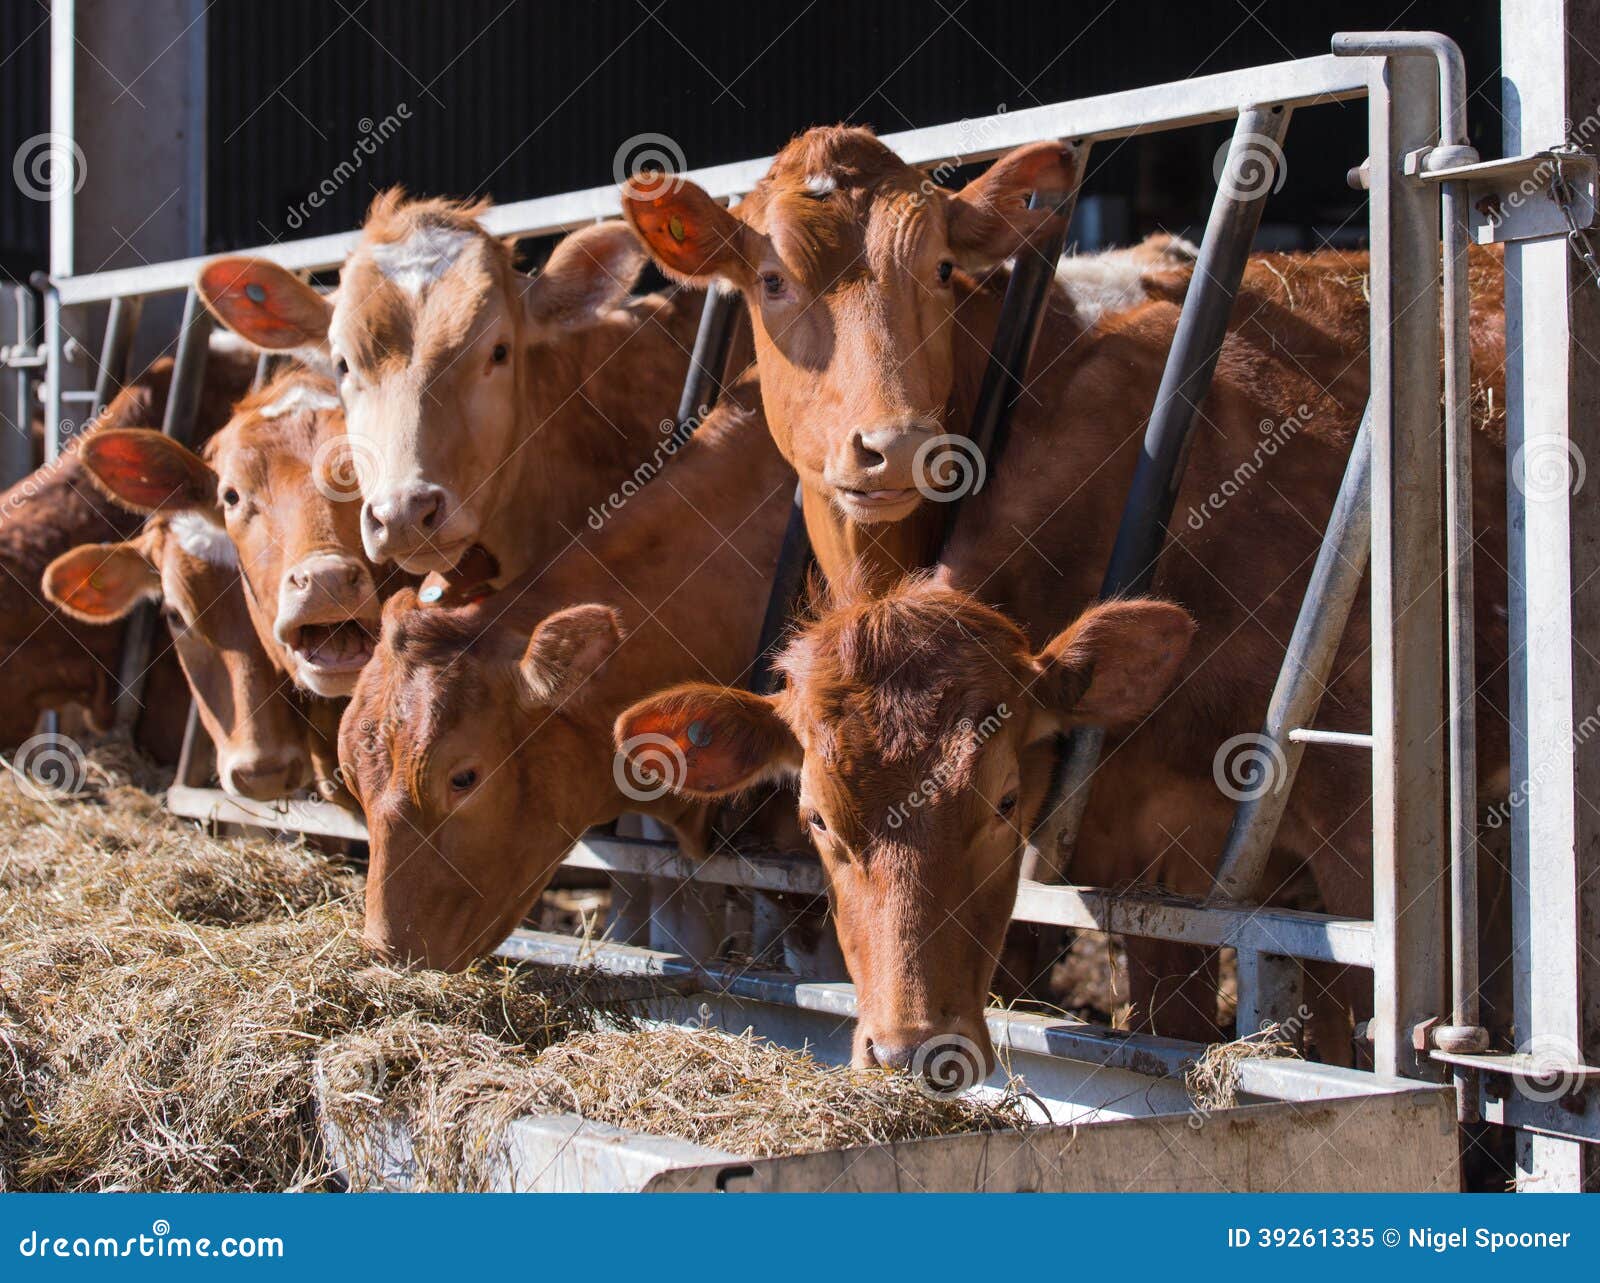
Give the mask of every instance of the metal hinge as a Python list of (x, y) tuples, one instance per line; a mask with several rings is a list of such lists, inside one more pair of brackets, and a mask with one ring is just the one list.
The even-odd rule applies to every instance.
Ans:
[[(1448, 149), (1428, 148), (1407, 155), (1403, 172), (1423, 182), (1466, 181), (1472, 237), (1479, 245), (1523, 241), (1561, 235), (1587, 242), (1587, 229), (1595, 222), (1597, 207), (1597, 163), (1594, 155), (1566, 146), (1503, 159), (1453, 165)], [(1593, 254), (1575, 241), (1574, 249), (1587, 264)], [(1600, 270), (1591, 265), (1600, 281)]]

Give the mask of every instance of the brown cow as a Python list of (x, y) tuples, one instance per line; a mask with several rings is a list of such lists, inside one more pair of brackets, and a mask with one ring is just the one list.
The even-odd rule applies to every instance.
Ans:
[(994, 1066), (983, 1014), (1018, 883), (1025, 837), (1041, 801), (1051, 742), (1062, 729), (1083, 723), (1123, 728), (1147, 715), (1174, 679), (1194, 633), (1193, 621), (1177, 606), (1153, 601), (1122, 601), (1094, 607), (1037, 651), (1014, 623), (964, 593), (913, 578), (879, 599), (848, 600), (799, 633), (777, 663), (787, 687), (771, 697), (696, 683), (646, 699), (621, 715), (614, 731), (620, 751), (634, 758), (669, 745), (668, 756), (682, 764), (674, 781), (685, 796), (714, 799), (778, 777), (798, 781), (799, 805), (827, 871), (835, 926), (859, 996), (854, 1062), (910, 1069), (936, 1060), (941, 1037), (965, 1039)]
[[(0, 670), (12, 675), (0, 705), (0, 745), (13, 746), (33, 732), (42, 711), (77, 706), (84, 710), (92, 727), (109, 727), (117, 685), (123, 629), (91, 626), (53, 609), (40, 590), (40, 579), (51, 560), (81, 543), (129, 538), (141, 525), (138, 517), (108, 499), (85, 475), (79, 455), (82, 433), (57, 457), (0, 494)], [(184, 723), (184, 678), (171, 656), (156, 654), (146, 680), (144, 707), (137, 729), (137, 741), (161, 761), (175, 762)], [(213, 349), (207, 361), (196, 424), (197, 438), (203, 440), (226, 420), (231, 406), (248, 387), (255, 360)], [(164, 415), (173, 362), (163, 357), (115, 396), (96, 426), (156, 426)]]
[(208, 443), (202, 458), (159, 433), (135, 431), (101, 432), (85, 447), (86, 463), (102, 486), (121, 502), (139, 511), (188, 512), (225, 531), (238, 552), (250, 608), (262, 646), (305, 692), (328, 698), (347, 697), (373, 648), (382, 605), (373, 567), (361, 551), (357, 498), (340, 403), (332, 384), (313, 372), (294, 367), (242, 401), (229, 424)]
[[(787, 146), (750, 197), (730, 214), (685, 183), (632, 199), (627, 213), (664, 266), (691, 280), (719, 274), (740, 284), (752, 306), (765, 412), (807, 489), (807, 522), (822, 561), (835, 575), (866, 559), (881, 571), (927, 563), (942, 522), (923, 452), (935, 432), (963, 432), (999, 312), (999, 294), (966, 283), (954, 265), (982, 265), (1019, 249), (1042, 220), (1022, 205), (1030, 188), (1064, 181), (1063, 154), (1051, 143), (1019, 149), (955, 196), (935, 189), (864, 130), (814, 130)], [(1365, 255), (1262, 256), (1249, 271), (1193, 445), (1155, 592), (1188, 608), (1200, 626), (1185, 678), (1141, 733), (1113, 746), (1101, 768), (1070, 871), (1076, 879), (1109, 885), (1154, 881), (1194, 893), (1205, 891), (1233, 811), (1212, 770), (1219, 744), (1258, 729), (1368, 390)], [(969, 501), (939, 576), (1016, 619), (1039, 646), (1097, 594), (1187, 280), (1175, 272), (1166, 296), (1087, 326), (1066, 307), (1048, 310), (1007, 456), (987, 486)], [(1285, 863), (1311, 865), (1328, 910), (1360, 916), (1370, 910), (1370, 765), (1345, 750), (1310, 749), (1278, 842)], [(1161, 946), (1134, 946), (1137, 1014), (1164, 1032), (1213, 1037), (1214, 995), (1205, 969)], [(1480, 771), (1486, 787), (1504, 786), (1504, 581), (1497, 563), (1479, 563)], [(1503, 404), (1499, 262), (1475, 254), (1473, 339), (1479, 412)], [(1366, 601), (1352, 617), (1320, 720), (1330, 728), (1364, 730), (1370, 725)], [(1492, 419), (1477, 464), (1476, 520), (1486, 548), (1498, 547), (1504, 530), (1504, 444)], [(1327, 1056), (1348, 1055), (1348, 1024), (1317, 1037)]]
[(626, 811), (649, 814), (674, 827), (687, 851), (704, 849), (705, 812), (651, 779), (630, 780), (616, 770), (610, 729), (620, 710), (649, 692), (694, 677), (735, 682), (752, 662), (794, 483), (757, 410), (753, 379), (735, 385), (662, 475), (538, 575), (530, 575), (479, 603), (456, 608), (420, 606), (408, 590), (386, 603), (383, 635), (341, 725), (341, 761), (367, 816), (372, 845), (367, 890), (366, 938), (384, 953), (452, 969), (495, 947), (528, 910), (569, 848), (587, 828)]
[(193, 511), (151, 517), (140, 534), (125, 542), (82, 545), (54, 559), (44, 575), (43, 592), (64, 612), (88, 624), (105, 625), (125, 617), (141, 600), (161, 601), (171, 631), (172, 645), (193, 693), (202, 722), (216, 747), (218, 776), (227, 792), (257, 800), (273, 800), (321, 780), (336, 780), (336, 763), (330, 750), (337, 722), (296, 695), (290, 682), (262, 649), (246, 601), (235, 549), (223, 529)]
[(542, 272), (530, 279), (514, 271), (511, 247), (482, 230), (483, 203), (409, 201), (396, 189), (376, 199), (333, 296), (323, 297), (280, 268), (261, 260), (224, 257), (202, 271), (199, 287), (214, 313), (241, 336), (267, 349), (322, 347), (336, 365), (363, 497), (361, 533), (370, 558), (419, 573), (450, 570), (475, 545), (497, 559), (501, 586), (530, 565), (543, 564), (572, 541), (593, 508), (653, 459), (682, 387), (701, 301), (693, 294), (628, 298), (646, 257), (632, 233), (618, 221), (585, 228), (562, 240)]

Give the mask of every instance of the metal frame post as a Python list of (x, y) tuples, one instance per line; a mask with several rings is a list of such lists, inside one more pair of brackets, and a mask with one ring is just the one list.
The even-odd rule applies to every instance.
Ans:
[[(1153, 580), (1187, 457), (1189, 439), (1212, 380), (1235, 298), (1268, 195), (1272, 193), (1291, 110), (1282, 104), (1245, 106), (1237, 118), (1224, 174), (1218, 188), (1145, 435), (1144, 446), (1125, 505), (1101, 593), (1103, 599), (1144, 592)], [(1105, 738), (1099, 727), (1075, 730), (1055, 772), (1051, 795), (1055, 804), (1029, 837), (1044, 865), (1059, 881), (1078, 833)]]
[(1435, 144), (1439, 130), (1439, 74), (1433, 60), (1399, 56), (1376, 64), (1369, 104), (1371, 271), (1373, 817), (1374, 1017), (1370, 1025), (1377, 1072), (1432, 1079), (1438, 1070), (1413, 1043), (1421, 1027), (1445, 1010), (1447, 800), (1444, 567), (1440, 483), (1445, 463), (1439, 408), (1440, 214), (1433, 191), (1402, 173), (1407, 154)]
[[(1514, 1005), (1518, 1047), (1563, 1076), (1580, 1064), (1600, 1065), (1600, 861), (1600, 755), (1577, 744), (1574, 727), (1600, 707), (1600, 583), (1600, 524), (1594, 484), (1582, 485), (1583, 467), (1600, 456), (1600, 291), (1561, 236), (1506, 245), (1507, 445), (1512, 483), (1509, 487), (1512, 796), (1522, 798), (1511, 817)], [(1504, 142), (1508, 155), (1558, 145), (1570, 129), (1592, 147), (1600, 77), (1582, 42), (1600, 28), (1598, 0), (1502, 0)], [(1543, 1191), (1575, 1191), (1600, 1187), (1600, 1154), (1593, 1145), (1530, 1132), (1518, 1132), (1519, 1188)], [(1565, 465), (1565, 485), (1542, 485), (1551, 457)], [(1567, 1085), (1581, 1086), (1584, 1076), (1572, 1071)]]

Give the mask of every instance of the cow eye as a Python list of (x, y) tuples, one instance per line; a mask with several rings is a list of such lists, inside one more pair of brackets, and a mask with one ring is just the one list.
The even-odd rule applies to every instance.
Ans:
[(492, 351), (492, 360), (494, 364), (501, 365), (505, 363), (509, 354), (509, 349), (507, 344), (502, 342), (495, 345)]
[(937, 270), (938, 279), (941, 284), (947, 284), (951, 280), (955, 266), (951, 260), (944, 260), (939, 263)]
[(827, 825), (824, 819), (819, 812), (813, 811), (808, 818), (808, 822), (811, 828), (820, 833), (827, 831)]
[(785, 291), (785, 282), (783, 276), (777, 273), (767, 273), (762, 276), (763, 289), (766, 297), (774, 299), (781, 297)]
[(475, 769), (467, 768), (452, 775), (449, 782), (452, 790), (459, 792), (467, 791), (477, 782), (478, 774)]
[(335, 369), (337, 378), (341, 380), (348, 376), (349, 372), (349, 365), (347, 359), (340, 357), (335, 360)]
[(997, 807), (998, 814), (1004, 819), (1009, 818), (1014, 812), (1017, 805), (1018, 797), (1016, 790), (1006, 794), (1000, 801)]
[(221, 497), (224, 505), (228, 507), (233, 507), (238, 505), (241, 497), (239, 492), (236, 488), (229, 486), (224, 489)]

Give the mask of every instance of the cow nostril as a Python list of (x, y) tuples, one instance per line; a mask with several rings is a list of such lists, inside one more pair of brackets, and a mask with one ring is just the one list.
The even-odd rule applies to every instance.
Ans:
[(883, 467), (886, 462), (886, 456), (880, 451), (868, 445), (861, 434), (857, 433), (853, 439), (854, 454), (856, 466), (864, 470), (870, 470)]
[(423, 528), (431, 530), (435, 526), (442, 507), (441, 497), (435, 493), (424, 500), (419, 516), (419, 521)]
[(361, 510), (361, 520), (365, 532), (371, 535), (378, 536), (384, 532), (384, 522), (374, 510), (370, 504), (363, 504)]

